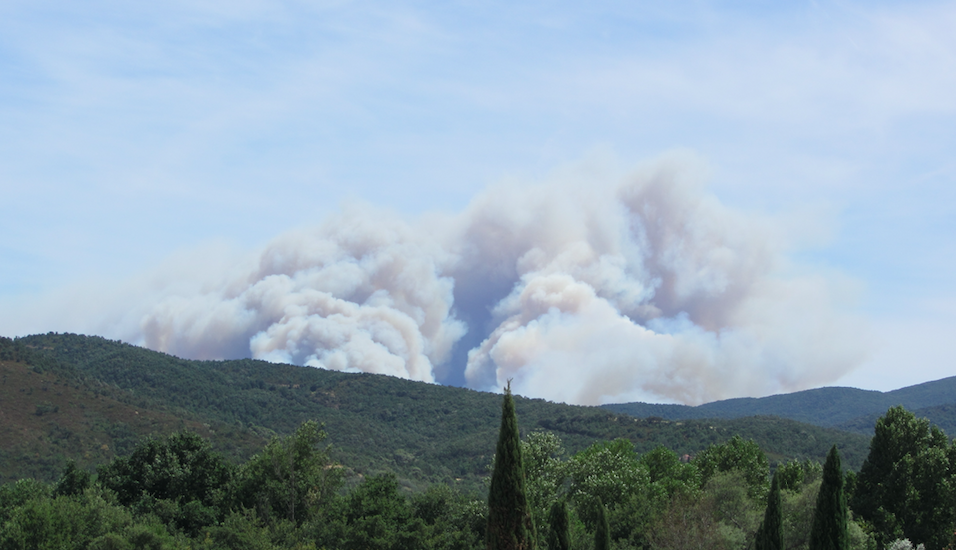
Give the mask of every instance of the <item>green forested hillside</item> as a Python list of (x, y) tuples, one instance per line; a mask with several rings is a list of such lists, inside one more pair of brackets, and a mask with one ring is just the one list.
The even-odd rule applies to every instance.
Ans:
[(886, 394), (899, 404), (911, 409), (921, 409), (956, 402), (956, 376), (920, 384), (891, 391)]
[(640, 403), (608, 404), (603, 407), (616, 412), (639, 416), (656, 411), (661, 407), (666, 407), (659, 416), (676, 420), (695, 418), (735, 418), (758, 415), (772, 415), (822, 426), (836, 426), (873, 411), (882, 412), (895, 403), (883, 393), (849, 388), (820, 388), (796, 393), (770, 396), (762, 398), (736, 398), (704, 404), (695, 407), (679, 405), (659, 405)]
[[(934, 425), (952, 437), (956, 432), (956, 402), (942, 405), (920, 408), (907, 408), (920, 418), (926, 418)], [(855, 433), (872, 434), (874, 425), (882, 413), (871, 413), (841, 424), (835, 427), (841, 430)]]
[[(189, 361), (96, 337), (50, 334), (0, 342), (0, 548), (143, 548), (408, 550), (485, 548), (486, 534), (501, 526), (490, 512), (486, 478), (500, 425), (514, 425), (516, 409), (522, 438), (513, 455), (515, 471), (524, 471), (525, 517), (536, 529), (539, 547), (560, 528), (571, 548), (611, 547), (621, 549), (754, 548), (770, 510), (768, 495), (777, 503), (782, 547), (806, 550), (823, 489), (845, 486), (846, 539), (851, 550), (912, 547), (911, 542), (936, 550), (951, 547), (956, 515), (950, 505), (956, 473), (956, 445), (939, 430), (900, 406), (881, 414), (874, 438), (771, 416), (724, 419), (669, 420), (659, 416), (637, 418), (604, 410), (516, 397), (513, 409), (498, 395), (367, 374), (350, 374), (254, 361)], [(858, 474), (843, 476), (837, 466), (821, 470), (820, 462), (830, 449)], [(841, 392), (818, 392), (806, 405), (826, 409)], [(933, 387), (911, 391), (909, 398), (933, 402)], [(949, 404), (918, 410), (947, 415)], [(674, 406), (658, 406), (657, 412), (674, 412)]]
[(771, 415), (825, 427), (831, 427), (872, 436), (875, 420), (890, 407), (901, 405), (925, 417), (951, 435), (956, 432), (956, 376), (888, 392), (882, 392), (841, 387), (828, 387), (760, 398), (738, 398), (709, 403), (694, 407), (679, 405), (663, 405), (639, 403), (607, 404), (604, 408), (614, 412), (636, 416), (657, 416), (673, 420), (708, 418), (722, 418), (729, 419), (760, 415)]
[(151, 434), (167, 434), (184, 428), (209, 438), (215, 431), (217, 449), (237, 457), (247, 455), (262, 446), (268, 439), (251, 431), (223, 423), (212, 422), (198, 415), (161, 406), (145, 406), (130, 393), (96, 379), (80, 375), (76, 370), (6, 339), (0, 339), (0, 482), (26, 477), (48, 480), (55, 479), (70, 458), (84, 470), (129, 452), (141, 437)]
[[(7, 364), (22, 370), (25, 363), (35, 364), (32, 376), (51, 376), (73, 389), (70, 399), (80, 404), (109, 399), (118, 414), (104, 421), (110, 426), (95, 434), (67, 420), (79, 417), (63, 407), (43, 414), (43, 428), (30, 425), (4, 439), (3, 472), (8, 476), (37, 475), (24, 469), (23, 452), (29, 439), (48, 440), (48, 449), (56, 448), (59, 430), (66, 426), (80, 438), (120, 449), (151, 429), (166, 433), (182, 422), (203, 428), (217, 448), (242, 459), (272, 434), (288, 434), (307, 419), (324, 422), (335, 459), (361, 475), (394, 471), (404, 484), (419, 487), (440, 480), (475, 489), (486, 474), (497, 434), (500, 399), (498, 395), (368, 374), (351, 374), (250, 360), (224, 361), (190, 361), (97, 337), (49, 334), (4, 341)], [(660, 418), (635, 418), (598, 408), (573, 406), (517, 397), (516, 404), (523, 432), (546, 430), (558, 434), (569, 452), (576, 452), (599, 440), (629, 438), (642, 453), (662, 444), (681, 454), (695, 454), (710, 445), (738, 435), (754, 439), (773, 461), (809, 458), (821, 461), (832, 444), (839, 444), (847, 466), (858, 469), (867, 451), (868, 437), (771, 417), (713, 420), (670, 421)], [(53, 479), (61, 466), (77, 449), (54, 452), (43, 475)], [(22, 394), (16, 383), (4, 385), (2, 407), (12, 406), (12, 396)], [(35, 399), (17, 407), (36, 407), (44, 399), (35, 393)], [(149, 425), (136, 420), (143, 415), (153, 419)], [(90, 464), (108, 458), (91, 454)], [(94, 417), (89, 407), (79, 416)]]

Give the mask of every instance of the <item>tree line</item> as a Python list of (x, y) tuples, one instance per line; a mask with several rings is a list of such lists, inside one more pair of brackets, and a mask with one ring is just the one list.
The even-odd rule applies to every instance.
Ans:
[(520, 439), (511, 391), (504, 392), (499, 438), (484, 494), (465, 493), (451, 484), (436, 484), (424, 491), (408, 492), (392, 474), (350, 478), (331, 457), (322, 426), (309, 420), (288, 437), (276, 437), (250, 459), (238, 465), (212, 450), (209, 441), (189, 431), (141, 441), (128, 456), (116, 458), (91, 473), (70, 463), (55, 484), (26, 479), (0, 486), (0, 549), (145, 548), (274, 549), (569, 549), (851, 549), (952, 548), (956, 516), (956, 448), (941, 431), (901, 407), (891, 409), (877, 422), (868, 457), (858, 474), (841, 468), (839, 451), (834, 445), (824, 465), (811, 461), (792, 461), (772, 468), (758, 444), (738, 437), (709, 447), (688, 461), (663, 446), (639, 455), (629, 440), (600, 441), (569, 457), (557, 435), (537, 430)]
[[(824, 465), (795, 461), (777, 467), (771, 477), (765, 454), (752, 442), (736, 437), (723, 444), (711, 446), (688, 463), (680, 462), (674, 454), (661, 447), (638, 458), (626, 441), (601, 443), (567, 461), (558, 460), (558, 443), (543, 436), (520, 445), (510, 392), (506, 390), (496, 460), (490, 489), (487, 546), (488, 550), (646, 548), (673, 549), (699, 548), (776, 550), (794, 548), (814, 550), (952, 548), (956, 530), (956, 446), (937, 428), (900, 407), (891, 408), (877, 423), (869, 454), (859, 474), (843, 470), (837, 445), (832, 446)], [(546, 519), (541, 516), (550, 501), (550, 511)]]

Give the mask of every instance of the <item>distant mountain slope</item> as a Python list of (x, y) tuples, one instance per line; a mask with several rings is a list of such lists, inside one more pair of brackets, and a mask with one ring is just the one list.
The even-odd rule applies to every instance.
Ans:
[(891, 391), (886, 394), (899, 404), (902, 404), (908, 408), (915, 409), (929, 408), (952, 403), (956, 403), (956, 376), (928, 382)]
[(879, 392), (839, 387), (830, 387), (762, 398), (737, 398), (709, 403), (694, 407), (679, 405), (660, 405), (640, 403), (608, 404), (603, 408), (616, 412), (640, 417), (655, 416), (676, 420), (699, 418), (737, 418), (760, 415), (772, 415), (822, 426), (835, 426), (874, 411), (883, 412), (895, 402), (885, 394)]
[(757, 415), (771, 415), (825, 427), (834, 427), (863, 434), (872, 434), (875, 422), (889, 407), (901, 405), (927, 418), (952, 435), (956, 435), (956, 407), (949, 406), (956, 404), (956, 377), (941, 379), (888, 392), (881, 392), (842, 387), (828, 387), (760, 398), (738, 398), (709, 403), (694, 407), (678, 405), (660, 405), (641, 403), (610, 404), (602, 406), (607, 410), (639, 417), (657, 416), (673, 420), (708, 418), (731, 419)]
[[(501, 395), (367, 374), (352, 374), (250, 360), (224, 361), (191, 361), (96, 337), (50, 334), (16, 339), (15, 347), (63, 377), (75, 377), (76, 385), (110, 393), (111, 398), (144, 412), (196, 420), (207, 425), (215, 445), (222, 436), (250, 438), (289, 433), (309, 418), (324, 422), (337, 460), (356, 472), (366, 474), (387, 470), (396, 472), (407, 486), (420, 487), (430, 482), (459, 480), (464, 487), (478, 488), (494, 451), (500, 413)], [(642, 453), (662, 444), (682, 454), (691, 454), (736, 435), (755, 440), (774, 461), (809, 458), (822, 460), (832, 443), (839, 445), (847, 467), (858, 468), (866, 456), (869, 440), (863, 436), (772, 417), (755, 417), (732, 420), (692, 420), (675, 422), (622, 416), (600, 408), (573, 406), (517, 397), (516, 406), (522, 431), (549, 430), (560, 436), (569, 452), (579, 451), (594, 442), (622, 437), (630, 439)], [(241, 455), (247, 447), (238, 447), (232, 453)]]
[(951, 437), (956, 436), (956, 403), (941, 405), (917, 409), (913, 412), (919, 417), (924, 417), (929, 419)]

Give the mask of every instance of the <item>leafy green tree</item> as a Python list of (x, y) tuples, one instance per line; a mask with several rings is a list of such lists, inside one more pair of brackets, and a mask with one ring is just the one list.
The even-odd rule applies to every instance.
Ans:
[(427, 545), (432, 548), (448, 550), (472, 550), (480, 546), (483, 540), (486, 523), (486, 503), (463, 495), (458, 491), (445, 484), (435, 484), (424, 492), (412, 496), (411, 504), (414, 517), (423, 520), (428, 531)]
[(598, 442), (573, 456), (570, 460), (568, 466), (570, 481), (569, 494), (590, 531), (596, 529), (599, 501), (611, 503), (616, 507), (635, 498), (644, 499), (650, 481), (650, 477), (646, 467), (641, 464), (635, 451), (633, 443), (626, 439), (619, 440)]
[(753, 440), (745, 440), (737, 434), (725, 443), (712, 445), (697, 455), (693, 462), (700, 472), (702, 483), (706, 483), (709, 479), (718, 473), (734, 470), (740, 471), (746, 481), (748, 495), (754, 499), (762, 500), (765, 496), (768, 489), (769, 463), (765, 454)]
[[(213, 451), (209, 442), (193, 432), (183, 431), (161, 438), (150, 438), (140, 442), (129, 456), (117, 458), (99, 469), (98, 481), (101, 486), (114, 491), (120, 504), (131, 507), (138, 515), (152, 514), (165, 523), (176, 527), (194, 536), (202, 528), (221, 520), (227, 510), (226, 493), (234, 475), (235, 467), (218, 453)], [(69, 466), (57, 487), (57, 491), (75, 491), (77, 486), (83, 483), (82, 474)]]
[(132, 515), (128, 510), (109, 501), (112, 495), (92, 486), (82, 494), (76, 495), (52, 497), (48, 495), (36, 496), (22, 503), (11, 511), (9, 518), (0, 527), (0, 546), (3, 550), (24, 549), (78, 550), (89, 548), (95, 539), (111, 533), (124, 536), (134, 524)]
[(639, 458), (639, 463), (645, 466), (650, 477), (650, 481), (655, 490), (661, 491), (668, 498), (678, 492), (694, 492), (701, 486), (701, 478), (699, 470), (694, 464), (682, 462), (675, 452), (663, 446), (659, 446)]
[(743, 470), (730, 469), (732, 470), (717, 473), (709, 479), (703, 487), (701, 499), (707, 503), (706, 507), (710, 510), (717, 523), (717, 545), (730, 548), (739, 548), (750, 547), (762, 519), (763, 504), (748, 495), (748, 486)]
[(488, 525), (486, 533), (486, 542), (488, 550), (527, 550), (535, 548), (534, 526), (525, 491), (525, 472), (522, 459), (520, 439), (517, 420), (509, 382), (503, 398), (501, 423), (489, 493), (488, 508)]
[(778, 482), (779, 486), (782, 491), (800, 491), (803, 486), (819, 479), (822, 474), (822, 464), (811, 459), (807, 459), (803, 461), (793, 460), (785, 464), (778, 466), (775, 474), (778, 478)]
[(828, 454), (823, 470), (823, 476), (821, 485), (818, 495), (810, 537), (809, 550), (848, 550), (849, 546), (848, 521), (848, 511), (844, 493), (844, 478), (839, 453), (835, 444)]
[(783, 550), (784, 546), (782, 508), (782, 504), (779, 480), (779, 474), (773, 476), (769, 495), (763, 521), (757, 533), (755, 544), (756, 550)]
[(212, 450), (209, 442), (193, 432), (182, 431), (163, 438), (143, 440), (130, 456), (118, 458), (99, 469), (98, 481), (103, 486), (115, 492), (120, 503), (129, 507), (146, 497), (158, 500), (168, 500), (179, 503), (198, 501), (207, 506), (214, 506), (220, 504), (223, 489), (230, 483), (234, 470), (233, 466), (220, 455)]
[(218, 550), (273, 550), (277, 548), (272, 543), (269, 530), (262, 527), (253, 509), (247, 509), (240, 511), (233, 511), (219, 524), (211, 526), (204, 532), (203, 548), (208, 548)]
[(612, 441), (598, 442), (573, 456), (567, 464), (570, 482), (568, 493), (577, 514), (591, 533), (596, 530), (599, 520), (599, 502), (609, 503), (605, 510), (610, 527), (610, 536), (613, 541), (625, 541), (629, 544), (642, 545), (645, 528), (652, 515), (653, 501), (648, 496), (650, 477), (646, 466), (641, 463), (632, 443), (625, 438)]
[(339, 546), (345, 550), (415, 550), (424, 548), (426, 536), (424, 520), (414, 517), (411, 506), (399, 492), (398, 483), (393, 473), (368, 478), (348, 495), (345, 510), (345, 538)]
[(820, 479), (816, 479), (802, 485), (798, 491), (782, 490), (781, 494), (783, 511), (783, 529), (785, 540), (785, 547), (789, 549), (807, 549), (809, 542), (809, 536), (812, 525), (814, 512), (820, 484)]
[(25, 478), (12, 483), (0, 485), (0, 529), (17, 509), (31, 500), (51, 497), (50, 496), (52, 492), (50, 486), (46, 484), (30, 478)]
[(91, 476), (89, 472), (77, 468), (76, 464), (74, 460), (69, 460), (63, 474), (57, 483), (54, 490), (54, 495), (75, 495), (83, 493), (89, 486), (91, 481)]
[(597, 507), (598, 515), (595, 533), (595, 550), (610, 550), (611, 539), (610, 536), (610, 529), (605, 508), (600, 499), (598, 499)]
[(562, 498), (568, 476), (567, 462), (563, 458), (565, 453), (561, 439), (555, 433), (536, 431), (527, 435), (522, 444), (522, 457), (525, 468), (525, 481), (526, 495), (535, 526), (546, 524), (552, 506)]
[(282, 518), (299, 525), (315, 514), (321, 512), (325, 504), (331, 500), (341, 483), (341, 470), (330, 462), (327, 448), (318, 447), (327, 436), (315, 420), (304, 422), (291, 436), (273, 438), (262, 451), (247, 462), (239, 473), (235, 493), (236, 503), (247, 508), (254, 508), (262, 520), (269, 522)]
[(857, 477), (852, 506), (855, 512), (873, 526), (879, 543), (884, 546), (895, 540), (905, 538), (934, 550), (945, 547), (950, 543), (956, 516), (953, 501), (956, 496), (956, 452), (944, 433), (925, 419), (919, 419), (901, 406), (892, 408), (877, 421), (868, 456)]
[(665, 512), (670, 502), (679, 494), (695, 495), (699, 496), (701, 484), (700, 473), (694, 464), (682, 462), (676, 453), (662, 446), (658, 447), (640, 457), (639, 463), (646, 467), (650, 477), (650, 484), (648, 488), (647, 498), (651, 508), (649, 512), (649, 519), (658, 517)]
[(548, 550), (570, 550), (569, 518), (566, 501), (560, 499), (552, 505), (549, 517), (549, 521)]

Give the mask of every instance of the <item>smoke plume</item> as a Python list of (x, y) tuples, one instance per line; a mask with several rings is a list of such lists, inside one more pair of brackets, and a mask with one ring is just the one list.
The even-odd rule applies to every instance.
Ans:
[(584, 404), (645, 400), (694, 404), (728, 397), (798, 390), (837, 379), (862, 360), (860, 337), (852, 318), (838, 310), (825, 277), (790, 274), (782, 230), (771, 222), (728, 209), (703, 189), (683, 160), (671, 157), (621, 179), (581, 171), (538, 185), (500, 185), (483, 192), (462, 213), (410, 222), (368, 207), (352, 207), (314, 228), (287, 233), (213, 281), (167, 294), (148, 306), (129, 338), (151, 348), (190, 358), (252, 357), (350, 372), (382, 373), (427, 382), (462, 382), (475, 389), (500, 389), (510, 378), (515, 392), (557, 401)]

